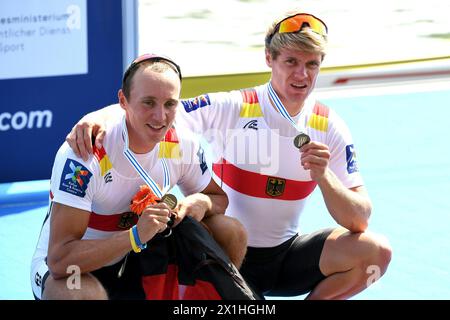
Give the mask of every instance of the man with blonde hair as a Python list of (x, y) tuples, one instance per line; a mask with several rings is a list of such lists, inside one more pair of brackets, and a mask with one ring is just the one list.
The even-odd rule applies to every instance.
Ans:
[[(386, 271), (391, 257), (391, 250), (386, 238), (367, 231), (372, 206), (357, 165), (355, 149), (349, 129), (337, 114), (311, 96), (326, 50), (328, 28), (322, 20), (309, 13), (297, 12), (274, 22), (265, 35), (265, 56), (267, 65), (272, 69), (271, 80), (264, 85), (237, 91), (205, 94), (193, 99), (181, 101), (183, 107), (177, 116), (177, 122), (204, 136), (211, 145), (215, 155), (212, 169), (215, 178), (228, 195), (230, 203), (225, 214), (242, 222), (248, 233), (248, 249), (241, 272), (257, 291), (268, 296), (293, 296), (308, 293), (308, 299), (346, 299), (365, 289), (370, 283), (371, 270), (376, 267), (380, 276)], [(328, 211), (340, 227), (319, 230), (310, 234), (299, 234), (299, 218), (306, 204), (307, 197), (319, 186)], [(88, 116), (72, 130), (67, 139), (71, 146), (85, 157), (90, 147), (90, 134), (93, 129), (97, 134), (96, 144), (102, 141), (102, 124), (109, 111), (103, 110)], [(84, 135), (86, 143), (75, 144), (76, 140), (82, 141)]]

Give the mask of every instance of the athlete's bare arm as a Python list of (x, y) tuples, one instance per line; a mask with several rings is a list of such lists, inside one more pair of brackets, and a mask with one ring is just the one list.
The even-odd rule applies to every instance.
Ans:
[(195, 220), (200, 221), (205, 217), (209, 217), (213, 215), (224, 214), (228, 204), (228, 198), (224, 191), (219, 187), (215, 181), (212, 178), (207, 187), (201, 192), (187, 196), (178, 204), (178, 215), (177, 222), (179, 222), (186, 216), (192, 216)]
[(328, 210), (337, 223), (349, 230), (353, 232), (362, 232), (367, 229), (372, 207), (370, 199), (365, 187), (361, 186), (349, 189), (344, 186), (336, 176), (329, 168), (330, 153), (327, 145), (313, 141), (299, 149), (302, 153), (301, 157), (302, 165), (306, 170), (310, 170), (311, 178), (318, 183), (324, 198)]
[[(56, 279), (67, 277), (67, 268), (72, 265), (78, 266), (83, 274), (100, 268), (111, 262), (115, 259), (125, 255), (128, 251), (132, 250), (129, 235), (129, 231), (123, 231), (108, 239), (94, 240), (81, 240), (88, 226), (90, 214), (89, 212), (57, 203), (53, 203), (50, 226), (50, 234), (48, 256), (48, 265), (52, 276)], [(167, 226), (169, 219), (169, 211), (166, 204), (161, 203), (147, 208), (142, 214), (137, 225), (139, 236), (142, 242), (146, 242), (152, 238), (155, 234), (164, 230)]]

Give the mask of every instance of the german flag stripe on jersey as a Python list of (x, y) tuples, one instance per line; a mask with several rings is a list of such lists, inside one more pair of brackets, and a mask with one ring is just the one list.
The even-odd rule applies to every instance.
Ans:
[(160, 142), (160, 145), (158, 157), (161, 158), (174, 158), (178, 159), (181, 158), (181, 151), (179, 145), (179, 141), (175, 128), (170, 128), (166, 134), (164, 140)]
[[(315, 181), (300, 181), (281, 178), (269, 176), (241, 169), (228, 162), (224, 158), (218, 163), (213, 164), (213, 171), (224, 183), (237, 192), (250, 196), (260, 198), (265, 198), (281, 200), (300, 200), (306, 198), (315, 188), (317, 184)], [(283, 189), (279, 195), (271, 195), (268, 191), (268, 186), (272, 180), (278, 180), (284, 184)]]
[(241, 118), (248, 118), (263, 117), (263, 115), (262, 110), (258, 101), (257, 92), (253, 89), (247, 89), (245, 90), (241, 90), (241, 92), (243, 99), (240, 115)]
[(120, 231), (128, 229), (137, 223), (138, 217), (136, 214), (129, 212), (108, 215), (104, 214), (98, 214), (94, 212), (91, 212), (89, 221), (88, 226), (90, 228), (101, 231)]
[(113, 167), (112, 164), (109, 159), (104, 148), (98, 149), (95, 145), (93, 148), (94, 157), (95, 156), (99, 163), (101, 171), (101, 176), (103, 176)]
[(165, 142), (179, 143), (179, 140), (176, 131), (174, 127), (171, 127), (167, 132), (163, 140)]
[(327, 132), (328, 128), (328, 124), (329, 108), (321, 103), (317, 102), (313, 108), (313, 112), (308, 121), (307, 126), (317, 130), (320, 131)]

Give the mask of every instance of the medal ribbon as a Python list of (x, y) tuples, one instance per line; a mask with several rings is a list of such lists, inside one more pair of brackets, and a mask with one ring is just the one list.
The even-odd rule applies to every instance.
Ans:
[(271, 99), (274, 103), (277, 110), (284, 118), (288, 120), (295, 129), (300, 133), (304, 133), (300, 128), (298, 125), (289, 114), (273, 88), (271, 82), (269, 82), (268, 87), (268, 92)]
[(134, 168), (144, 181), (150, 188), (157, 197), (161, 198), (166, 193), (170, 186), (170, 178), (168, 166), (164, 158), (160, 158), (162, 164), (164, 176), (163, 190), (161, 191), (156, 183), (142, 167), (139, 163), (135, 157), (133, 153), (129, 148), (129, 144), (128, 133), (126, 123), (126, 118), (124, 115), (123, 120), (123, 126), (124, 148), (123, 152), (125, 156), (129, 162)]

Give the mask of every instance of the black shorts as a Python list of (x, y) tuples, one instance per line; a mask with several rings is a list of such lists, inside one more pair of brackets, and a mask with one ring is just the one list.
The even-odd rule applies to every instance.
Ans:
[[(142, 278), (139, 260), (136, 253), (130, 252), (126, 260), (125, 268), (121, 277), (118, 276), (120, 268), (121, 268), (125, 260), (125, 258), (113, 265), (104, 267), (90, 273), (96, 277), (106, 290), (110, 300), (145, 300), (145, 293), (142, 284)], [(49, 271), (47, 271), (43, 277), (42, 292), (45, 290), (45, 281), (48, 277)], [(40, 300), (40, 297), (38, 297), (33, 293), (36, 300)]]
[(304, 294), (309, 292), (321, 281), (326, 277), (321, 272), (319, 266), (320, 258), (326, 238), (330, 235), (334, 228), (327, 228), (310, 234), (300, 235), (296, 235), (283, 243), (275, 247), (265, 248), (259, 248), (249, 247), (243, 264), (240, 270), (241, 273), (248, 282), (259, 294), (267, 296), (295, 296)]
[(120, 278), (118, 275), (121, 268), (125, 260), (125, 258), (113, 265), (104, 267), (90, 273), (97, 278), (103, 286), (107, 292), (110, 300), (145, 300), (145, 293), (142, 284), (142, 275), (138, 257), (136, 253), (130, 252), (127, 257), (124, 271)]

